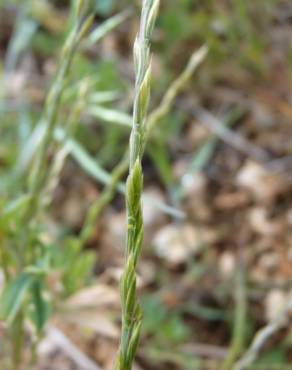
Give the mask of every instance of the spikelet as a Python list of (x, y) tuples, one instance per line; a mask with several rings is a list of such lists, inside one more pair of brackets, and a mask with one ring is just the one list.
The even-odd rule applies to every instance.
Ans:
[(154, 28), (159, 6), (159, 0), (144, 0), (143, 2), (140, 29), (134, 45), (134, 61), (136, 77), (134, 106), (133, 113), (133, 121), (129, 147), (130, 155), (129, 175), (127, 180), (126, 193), (127, 217), (128, 226), (127, 231), (126, 262), (121, 282), (122, 326), (121, 342), (116, 365), (116, 370), (131, 370), (135, 355), (138, 346), (141, 329), (141, 309), (137, 301), (136, 284), (136, 268), (143, 241), (143, 223), (141, 199), (143, 187), (143, 175), (141, 163), (144, 148), (146, 116), (150, 94), (151, 66), (150, 47), (150, 39)]

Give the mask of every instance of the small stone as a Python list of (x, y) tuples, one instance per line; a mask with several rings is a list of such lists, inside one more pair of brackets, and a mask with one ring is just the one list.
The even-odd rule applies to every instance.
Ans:
[(231, 253), (231, 252), (225, 251), (221, 256), (219, 260), (219, 268), (221, 273), (223, 277), (227, 278), (232, 276), (234, 274), (235, 268), (235, 263), (236, 263), (234, 254)]
[(268, 272), (272, 272), (276, 270), (279, 264), (279, 256), (275, 253), (272, 252), (265, 254), (260, 258), (259, 265)]
[(262, 166), (252, 161), (248, 161), (243, 167), (238, 174), (236, 179), (236, 183), (241, 187), (247, 189), (256, 200), (264, 202), (269, 201), (273, 201), (278, 194), (282, 193), (287, 188), (287, 184), (282, 177), (278, 174), (276, 175), (269, 172)]
[(273, 236), (281, 233), (283, 229), (284, 224), (280, 221), (282, 220), (274, 221), (270, 220), (268, 216), (268, 213), (266, 209), (262, 207), (253, 207), (248, 214), (248, 218), (250, 225), (254, 231), (261, 235), (266, 236)]
[(287, 301), (287, 295), (282, 291), (278, 289), (273, 289), (267, 294), (264, 305), (265, 305), (265, 316), (267, 321), (272, 321), (276, 319), (283, 309), (284, 308)]
[(203, 241), (200, 231), (190, 224), (176, 225), (178, 224), (170, 224), (159, 230), (156, 234), (153, 240), (154, 247), (156, 252), (158, 256), (166, 260), (170, 265), (175, 266), (181, 263), (184, 263), (189, 258), (194, 255), (198, 252)]

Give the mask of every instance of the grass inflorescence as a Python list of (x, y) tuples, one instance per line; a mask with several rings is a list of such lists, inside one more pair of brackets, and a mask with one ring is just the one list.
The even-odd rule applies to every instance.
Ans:
[(150, 93), (151, 68), (150, 41), (158, 12), (159, 4), (159, 0), (144, 0), (142, 6), (142, 11), (139, 34), (136, 39), (134, 47), (134, 57), (136, 77), (134, 106), (133, 111), (133, 120), (129, 148), (130, 155), (129, 174), (126, 186), (127, 228), (127, 242), (125, 254), (125, 263), (124, 272), (121, 281), (122, 327), (121, 340), (116, 369), (121, 370), (131, 370), (139, 340), (141, 327), (141, 309), (136, 296), (136, 268), (142, 245), (144, 232), (141, 201), (143, 185), (143, 180), (142, 167), (141, 163), (143, 154), (146, 128), (146, 117)]

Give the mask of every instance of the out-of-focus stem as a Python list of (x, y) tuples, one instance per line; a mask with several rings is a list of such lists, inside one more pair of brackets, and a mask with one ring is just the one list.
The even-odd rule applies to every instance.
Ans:
[(238, 357), (241, 353), (244, 347), (245, 339), (246, 320), (247, 312), (247, 306), (246, 283), (245, 270), (244, 266), (240, 266), (240, 267), (236, 274), (235, 295), (235, 316), (234, 321), (233, 336), (230, 349), (226, 358), (222, 366), (222, 370), (232, 370), (236, 361)]
[(53, 84), (48, 95), (45, 106), (45, 112), (42, 121), (44, 121), (46, 125), (45, 133), (39, 147), (31, 173), (30, 177), (29, 190), (31, 194), (31, 201), (27, 210), (26, 219), (32, 218), (37, 211), (39, 205), (39, 201), (41, 197), (41, 193), (46, 182), (47, 174), (46, 156), (51, 143), (53, 140), (53, 134), (56, 126), (62, 97), (66, 83), (67, 78), (69, 74), (73, 58), (76, 50), (81, 40), (90, 27), (94, 17), (90, 15), (83, 21), (83, 11), (80, 9), (76, 19), (76, 23), (65, 44), (63, 51), (62, 50), (61, 62), (56, 79)]

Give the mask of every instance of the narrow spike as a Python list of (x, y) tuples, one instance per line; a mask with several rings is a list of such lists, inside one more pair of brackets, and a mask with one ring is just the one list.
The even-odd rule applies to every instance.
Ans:
[(136, 267), (140, 253), (143, 241), (143, 227), (142, 206), (141, 201), (143, 186), (143, 175), (141, 163), (143, 153), (145, 137), (145, 125), (150, 93), (151, 69), (150, 46), (150, 40), (158, 12), (159, 0), (144, 0), (143, 2), (139, 34), (136, 39), (134, 46), (134, 60), (136, 77), (135, 90), (135, 96), (133, 114), (133, 121), (129, 147), (130, 154), (129, 175), (127, 181), (126, 198), (128, 226), (127, 231), (126, 261), (121, 286), (122, 316), (122, 326), (121, 343), (116, 364), (116, 370), (132, 370), (132, 366), (139, 341), (141, 326), (141, 312), (140, 307), (137, 301), (136, 284)]

